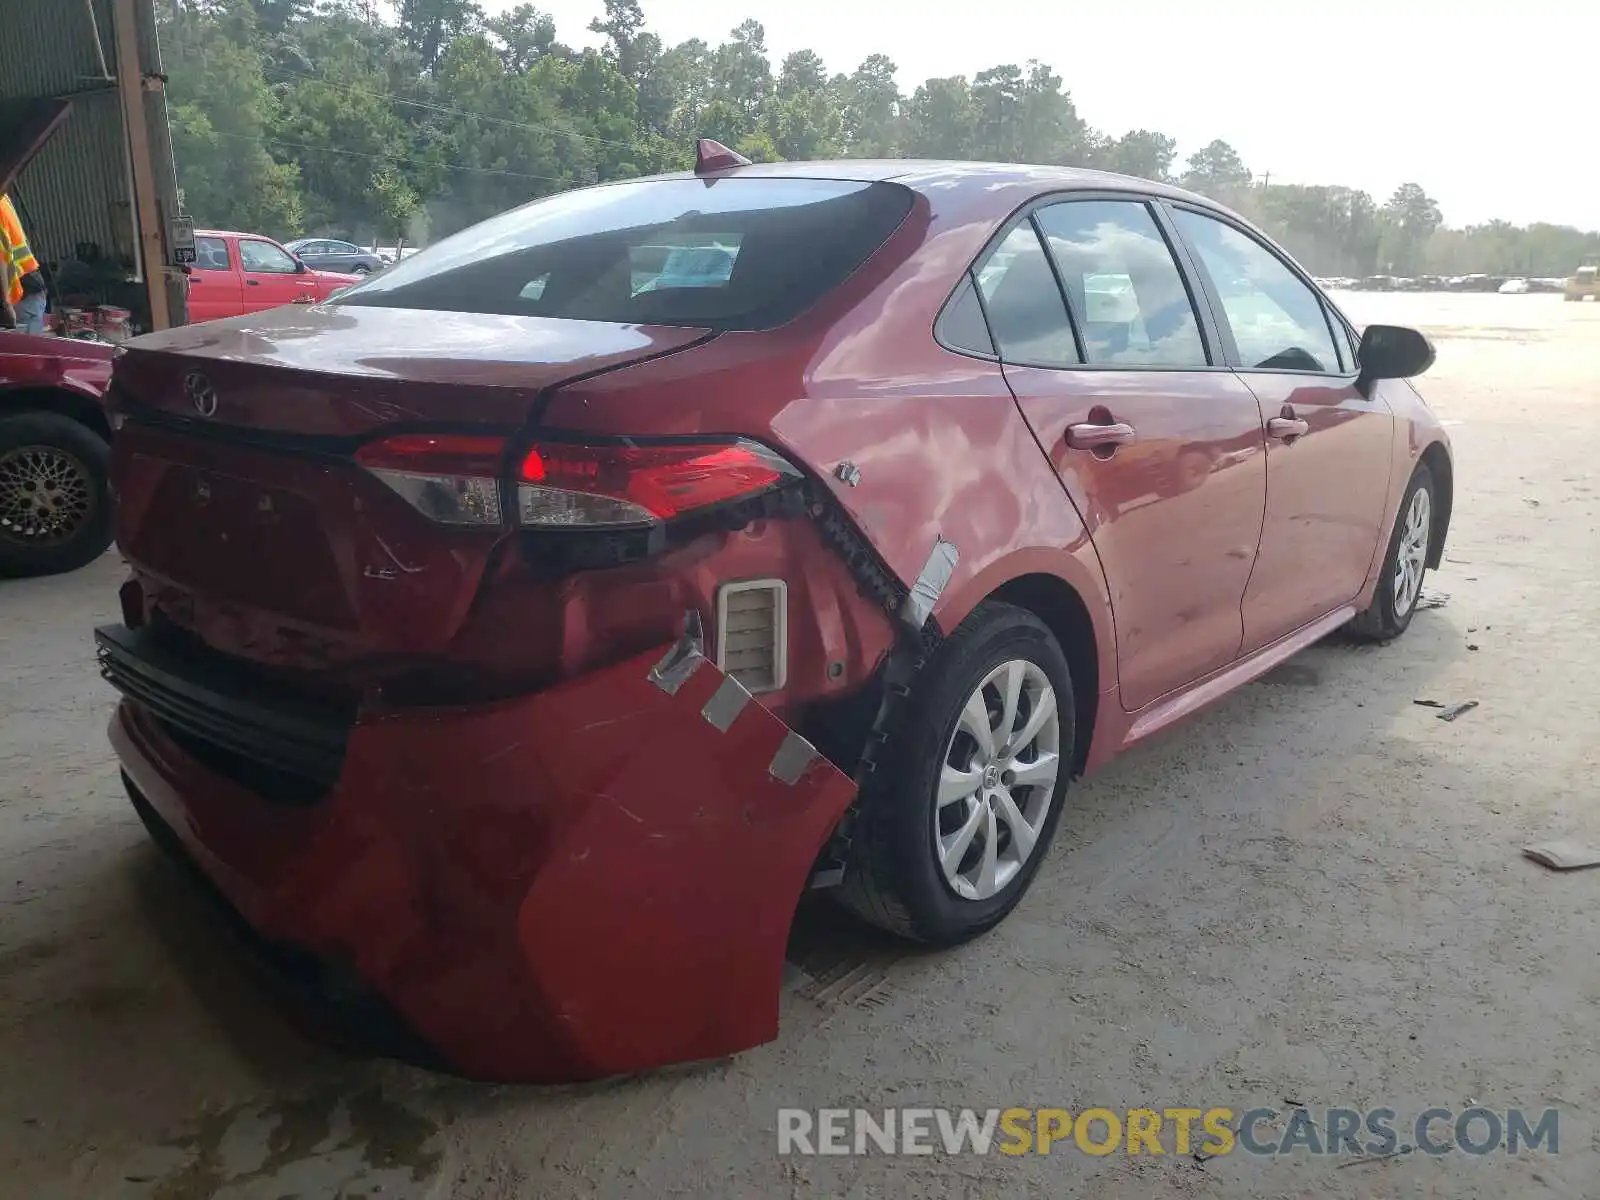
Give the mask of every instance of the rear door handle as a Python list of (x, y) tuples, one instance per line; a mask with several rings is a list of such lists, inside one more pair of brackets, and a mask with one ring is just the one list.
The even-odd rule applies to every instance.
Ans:
[(259, 286), (259, 281), (251, 279), (247, 279), (245, 282), (247, 286)]
[(1270, 436), (1288, 441), (1307, 434), (1311, 428), (1306, 420), (1293, 417), (1281, 417), (1270, 418), (1267, 424), (1267, 429)]
[(1132, 426), (1124, 423), (1101, 424), (1082, 423), (1069, 426), (1066, 431), (1065, 439), (1068, 446), (1075, 449), (1094, 449), (1104, 447), (1114, 447), (1130, 443), (1136, 439), (1136, 432)]

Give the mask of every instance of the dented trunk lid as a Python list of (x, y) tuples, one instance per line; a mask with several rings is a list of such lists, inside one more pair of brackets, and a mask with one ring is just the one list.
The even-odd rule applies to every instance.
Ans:
[[(437, 312), (332, 305), (289, 305), (247, 316), (177, 328), (133, 341), (117, 371), (118, 402), (133, 412), (144, 410), (195, 422), (205, 430), (278, 432), (298, 438), (361, 438), (392, 425), (415, 423), (516, 428), (523, 424), (541, 390), (559, 382), (686, 347), (710, 335), (706, 329), (646, 326), (540, 317)], [(215, 405), (194, 395), (198, 383), (208, 387)]]
[(442, 655), (470, 611), (505, 529), (439, 525), (418, 512), (350, 458), (359, 444), (403, 430), (446, 428), (512, 433), (526, 425), (540, 391), (561, 381), (688, 346), (707, 332), (546, 319), (332, 307), (295, 306), (137, 339), (117, 365), (112, 404), (123, 423), (114, 445), (112, 476), (118, 492), (118, 545), (139, 576), (148, 608), (224, 654), (278, 667), (372, 678)]

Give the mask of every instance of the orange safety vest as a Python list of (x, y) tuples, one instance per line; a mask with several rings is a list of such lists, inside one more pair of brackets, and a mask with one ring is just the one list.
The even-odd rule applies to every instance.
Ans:
[(0, 195), (0, 251), (5, 254), (9, 271), (5, 273), (9, 278), (6, 299), (13, 304), (19, 303), (23, 296), (21, 276), (38, 271), (39, 265), (31, 249), (9, 196)]

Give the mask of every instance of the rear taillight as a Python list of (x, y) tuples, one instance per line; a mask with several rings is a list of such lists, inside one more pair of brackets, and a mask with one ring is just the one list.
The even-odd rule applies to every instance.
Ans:
[[(525, 449), (516, 474), (515, 521), (523, 528), (622, 528), (648, 526), (693, 512), (756, 496), (800, 477), (795, 468), (776, 453), (753, 441), (734, 440), (725, 442), (604, 444), (540, 442)], [(498, 525), (501, 521), (500, 473), (507, 442), (496, 436), (447, 434), (403, 434), (365, 445), (356, 452), (356, 461), (430, 519), (453, 525)]]
[(544, 442), (529, 447), (518, 470), (516, 513), (522, 527), (626, 527), (646, 525), (756, 495), (799, 477), (794, 467), (759, 443), (740, 440), (725, 443), (596, 445)]
[(470, 526), (498, 526), (502, 519), (498, 478), (505, 440), (494, 436), (445, 434), (404, 434), (368, 444), (356, 451), (356, 461), (426, 516), (441, 523)]

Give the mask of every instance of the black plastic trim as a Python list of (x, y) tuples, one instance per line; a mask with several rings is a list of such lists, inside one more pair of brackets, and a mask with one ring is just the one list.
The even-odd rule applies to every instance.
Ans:
[(136, 630), (110, 624), (94, 630), (101, 675), (125, 696), (135, 701), (180, 735), (273, 771), (330, 788), (342, 770), (349, 732), (354, 723), (355, 710), (291, 695), (168, 643), (152, 626)]

